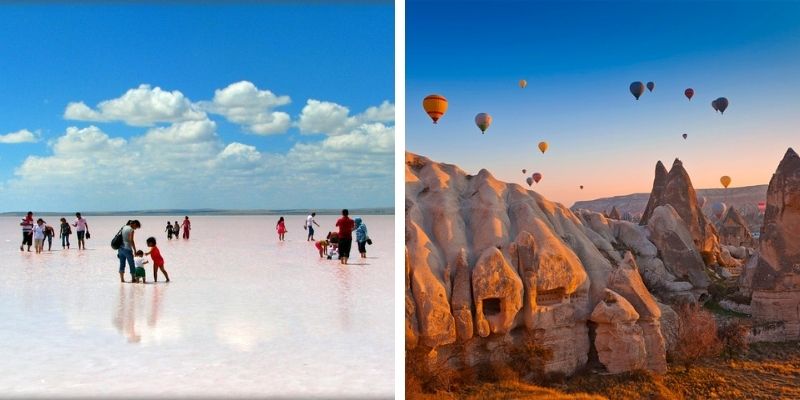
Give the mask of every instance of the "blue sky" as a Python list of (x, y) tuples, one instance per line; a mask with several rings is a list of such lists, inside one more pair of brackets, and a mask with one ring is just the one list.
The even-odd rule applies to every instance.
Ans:
[[(533, 188), (551, 199), (570, 205), (577, 200), (651, 190), (655, 162), (662, 159), (669, 167), (676, 156), (682, 159), (696, 187), (719, 187), (720, 175), (731, 175), (734, 187), (767, 183), (788, 146), (800, 147), (796, 93), (800, 93), (800, 3), (794, 2), (445, 2), (441, 3), (410, 1), (406, 7), (407, 89), (407, 149), (440, 161), (457, 164), (471, 173), (486, 167), (500, 179), (525, 184), (521, 169), (541, 172), (545, 178)], [(450, 109), (437, 125), (433, 126), (420, 105), (423, 97), (436, 92), (448, 98)], [(627, 89), (631, 81), (655, 81), (655, 90), (636, 101)], [(485, 136), (473, 124), (474, 115), (485, 111), (495, 118)], [(723, 95), (731, 102), (724, 116), (714, 112), (709, 102)], [(550, 149), (543, 156), (535, 147), (540, 140), (549, 141)], [(688, 86), (696, 91), (690, 102), (682, 94)], [(527, 89), (517, 87), (518, 79), (527, 79)]]
[[(331, 5), (278, 3), (135, 5), (126, 3), (100, 5), (82, 4), (0, 5), (0, 106), (4, 111), (0, 131), (0, 210), (89, 210), (214, 207), (227, 208), (301, 208), (386, 206), (393, 204), (394, 76), (394, 27), (393, 4), (335, 4)], [(115, 178), (108, 171), (115, 164), (126, 171), (124, 179)]]

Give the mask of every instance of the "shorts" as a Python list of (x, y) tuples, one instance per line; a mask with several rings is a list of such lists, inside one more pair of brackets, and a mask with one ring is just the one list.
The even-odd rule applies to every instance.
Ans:
[(322, 250), (323, 248), (321, 243), (315, 243), (315, 247), (319, 250)]
[(35, 247), (38, 247), (43, 245), (44, 241), (44, 239), (35, 239), (34, 242)]
[(366, 241), (361, 242), (360, 240), (359, 242), (357, 242), (359, 253), (366, 253)]
[(77, 231), (77, 237), (78, 241), (83, 241), (85, 236), (85, 231)]
[(32, 232), (23, 232), (23, 234), (22, 245), (26, 245), (31, 246), (33, 243), (33, 236)]
[(145, 269), (142, 267), (136, 267), (135, 270), (135, 277), (145, 277), (146, 275)]
[(352, 238), (339, 238), (338, 250), (339, 252), (339, 258), (349, 258), (349, 255), (352, 243)]

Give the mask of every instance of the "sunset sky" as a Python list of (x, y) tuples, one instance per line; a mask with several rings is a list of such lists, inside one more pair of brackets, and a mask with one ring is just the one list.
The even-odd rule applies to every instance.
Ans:
[[(472, 174), (485, 167), (500, 179), (525, 185), (522, 167), (545, 176), (534, 189), (549, 198), (569, 206), (577, 200), (650, 191), (656, 161), (661, 160), (669, 167), (678, 156), (688, 171), (696, 188), (718, 188), (720, 175), (731, 175), (731, 187), (766, 184), (788, 147), (800, 148), (800, 116), (796, 102), (800, 87), (800, 2), (575, 2), (424, 2), (411, 0), (406, 7), (407, 90), (407, 149), (438, 161), (456, 164)], [(433, 125), (421, 106), (424, 96), (435, 93), (446, 96), (450, 107), (438, 125)], [(628, 90), (631, 81), (652, 81), (657, 85), (637, 102)], [(474, 124), (474, 115), (486, 111), (495, 119), (484, 136)], [(723, 95), (731, 102), (724, 115), (714, 112), (709, 102)], [(550, 148), (543, 156), (536, 147), (540, 139), (549, 142)], [(687, 86), (696, 90), (691, 102), (682, 95)], [(518, 88), (520, 78), (528, 81), (526, 89)]]
[(39, 3), (0, 6), (0, 110), (0, 211), (98, 211), (179, 208), (276, 209), (299, 208), (386, 207), (394, 202), (394, 5), (388, 1), (380, 4), (338, 3), (334, 5), (278, 3), (197, 4), (113, 3), (108, 5)]

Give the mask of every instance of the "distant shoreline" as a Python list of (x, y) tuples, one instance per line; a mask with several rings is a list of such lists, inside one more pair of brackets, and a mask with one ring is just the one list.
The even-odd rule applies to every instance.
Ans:
[[(193, 210), (183, 209), (166, 209), (164, 210), (142, 210), (120, 211), (88, 211), (78, 210), (85, 216), (170, 216), (175, 215), (198, 216), (230, 216), (253, 215), (306, 215), (312, 211), (317, 213), (317, 215), (339, 215), (342, 209), (305, 209), (271, 210), (256, 209), (250, 210), (195, 209)], [(349, 209), (351, 215), (357, 214), (364, 215), (394, 215), (394, 208), (355, 208)], [(33, 209), (35, 215), (44, 216), (59, 216), (72, 215), (77, 211), (61, 212), (38, 212)], [(1, 212), (0, 216), (23, 216), (28, 212), (27, 211)]]

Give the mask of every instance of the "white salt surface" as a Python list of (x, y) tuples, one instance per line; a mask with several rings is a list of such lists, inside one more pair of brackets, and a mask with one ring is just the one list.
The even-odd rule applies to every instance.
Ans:
[[(393, 216), (363, 216), (375, 245), (368, 247), (368, 259), (361, 261), (354, 243), (350, 267), (319, 257), (313, 244), (305, 241), (304, 216), (287, 216), (287, 241), (279, 244), (274, 228), (277, 216), (190, 217), (193, 227), (190, 240), (167, 240), (163, 231), (167, 221), (183, 220), (178, 217), (141, 217), (142, 229), (136, 231), (137, 246), (146, 250), (145, 239), (155, 235), (172, 281), (153, 283), (151, 264), (147, 266), (147, 284), (119, 283), (117, 255), (108, 242), (129, 217), (87, 217), (92, 235), (85, 251), (77, 250), (75, 233), (71, 236), (73, 248), (65, 251), (55, 239), (52, 251), (40, 255), (19, 251), (21, 236), (18, 217), (0, 217), (0, 397), (226, 397), (393, 397), (394, 364), (393, 295)], [(336, 216), (318, 216), (317, 238), (334, 229)], [(58, 230), (58, 217), (44, 217)]]

